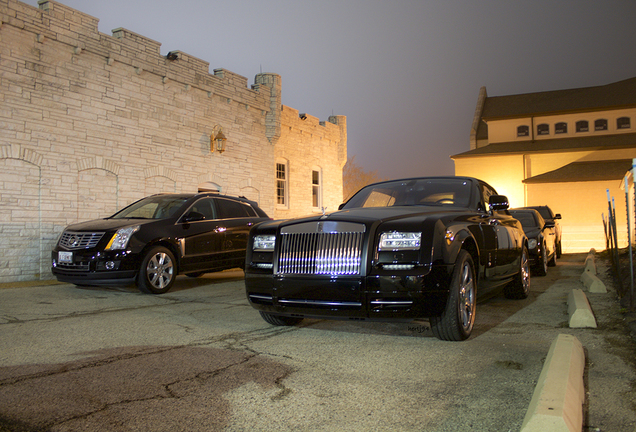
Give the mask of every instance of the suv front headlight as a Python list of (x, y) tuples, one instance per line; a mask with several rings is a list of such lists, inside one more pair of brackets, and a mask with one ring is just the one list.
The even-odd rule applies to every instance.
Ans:
[(109, 242), (105, 249), (108, 250), (122, 250), (126, 248), (128, 244), (130, 239), (135, 232), (139, 230), (140, 226), (139, 225), (131, 227), (122, 228), (117, 231), (113, 236)]

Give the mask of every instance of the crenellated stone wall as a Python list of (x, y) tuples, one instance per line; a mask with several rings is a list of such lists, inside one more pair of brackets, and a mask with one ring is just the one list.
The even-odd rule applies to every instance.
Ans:
[[(200, 188), (218, 188), (223, 193), (246, 196), (257, 201), (274, 218), (311, 213), (311, 181), (305, 184), (303, 167), (320, 166), (324, 171), (324, 202), (331, 211), (342, 201), (342, 167), (346, 159), (346, 119), (341, 115), (326, 123), (302, 121), (296, 111), (281, 105), (281, 76), (271, 73), (259, 73), (250, 88), (246, 78), (221, 68), (209, 73), (209, 63), (177, 50), (166, 56), (160, 54), (160, 43), (125, 29), (116, 29), (111, 36), (98, 32), (98, 19), (54, 1), (41, 0), (37, 9), (15, 0), (0, 0), (0, 223), (0, 282), (50, 278), (50, 251), (61, 230), (70, 223), (108, 215), (145, 195), (162, 192), (195, 192)], [(275, 162), (278, 157), (287, 157), (298, 181), (290, 185), (290, 207), (282, 211), (276, 207)], [(219, 125), (228, 139), (225, 153), (210, 152), (210, 136)]]

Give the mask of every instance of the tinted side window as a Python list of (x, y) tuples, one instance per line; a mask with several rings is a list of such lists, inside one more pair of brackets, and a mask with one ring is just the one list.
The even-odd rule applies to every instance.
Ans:
[(485, 211), (489, 208), (488, 207), (489, 200), (491, 195), (497, 195), (496, 191), (490, 187), (482, 183), (483, 184), (480, 184), (484, 201), (483, 203), (480, 203), (479, 210)]
[(204, 215), (206, 220), (211, 220), (215, 219), (214, 208), (213, 203), (211, 199), (201, 199), (192, 206), (191, 211), (197, 212)]
[(252, 217), (256, 216), (255, 212), (249, 205), (245, 204), (235, 201), (226, 199), (221, 199), (219, 198), (215, 200), (217, 208), (217, 212), (220, 219), (239, 218)]

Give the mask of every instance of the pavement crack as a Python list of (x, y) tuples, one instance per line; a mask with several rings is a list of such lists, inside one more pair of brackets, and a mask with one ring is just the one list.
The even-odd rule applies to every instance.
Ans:
[(0, 387), (11, 385), (18, 383), (35, 379), (39, 379), (81, 370), (99, 367), (117, 362), (154, 354), (166, 352), (180, 348), (183, 346), (177, 346), (173, 347), (163, 347), (159, 349), (155, 348), (139, 352), (123, 354), (107, 358), (95, 360), (89, 360), (82, 361), (78, 364), (63, 364), (56, 368), (50, 370), (23, 375), (0, 380)]

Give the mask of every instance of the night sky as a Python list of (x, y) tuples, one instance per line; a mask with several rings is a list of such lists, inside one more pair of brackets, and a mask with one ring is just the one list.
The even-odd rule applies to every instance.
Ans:
[[(463, 0), (322, 0), (318, 1), (252, 0), (60, 0), (64, 4), (100, 19), (99, 30), (109, 35), (120, 26), (161, 43), (162, 55), (177, 49), (210, 63), (210, 71), (221, 67), (246, 77), (250, 86), (260, 71), (281, 74), (283, 104), (326, 121), (331, 114), (348, 116), (348, 152), (366, 171), (376, 171), (384, 178), (431, 175), (454, 175), (454, 165), (449, 156), (469, 150), (469, 134), (480, 86), (487, 86), (488, 96), (496, 96), (602, 85), (636, 76), (636, 0), (573, 1), (569, 0)], [(29, 0), (24, 3), (37, 7), (37, 0)]]

